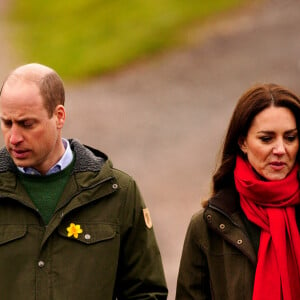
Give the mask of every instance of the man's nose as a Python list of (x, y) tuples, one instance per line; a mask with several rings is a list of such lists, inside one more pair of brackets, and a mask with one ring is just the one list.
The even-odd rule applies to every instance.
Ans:
[(10, 132), (10, 142), (12, 145), (16, 145), (23, 141), (23, 138), (22, 133), (19, 127), (18, 129), (18, 126), (12, 125)]

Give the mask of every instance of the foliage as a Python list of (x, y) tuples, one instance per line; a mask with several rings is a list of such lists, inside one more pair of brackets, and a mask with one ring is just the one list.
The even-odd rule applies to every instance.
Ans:
[(104, 0), (46, 0), (42, 1), (38, 0), (15, 0), (12, 4), (13, 8), (9, 17), (16, 26), (14, 38), (24, 60), (39, 62), (53, 67), (65, 78), (71, 79), (88, 77), (101, 74), (127, 64), (137, 59), (145, 57), (174, 45), (180, 41), (180, 35), (191, 23), (205, 20), (208, 17), (237, 6), (241, 4), (241, 0), (153, 0), (112, 0), (108, 1)]

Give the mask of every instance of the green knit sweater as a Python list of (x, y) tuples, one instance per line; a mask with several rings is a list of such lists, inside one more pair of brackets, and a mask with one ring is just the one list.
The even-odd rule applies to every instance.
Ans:
[(39, 211), (42, 218), (45, 224), (48, 224), (50, 220), (54, 213), (57, 204), (68, 180), (74, 164), (74, 159), (73, 162), (66, 168), (60, 172), (49, 175), (44, 176), (34, 175), (30, 175), (19, 172), (19, 176), (21, 183), (25, 188), (29, 196)]

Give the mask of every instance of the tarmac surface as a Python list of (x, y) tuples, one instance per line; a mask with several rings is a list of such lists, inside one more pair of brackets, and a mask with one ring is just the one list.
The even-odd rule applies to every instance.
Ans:
[[(67, 104), (67, 120), (64, 130), (64, 137), (75, 137), (84, 143), (100, 149), (109, 155), (115, 167), (124, 170), (135, 178), (150, 210), (162, 256), (170, 294), (168, 299), (174, 299), (177, 275), (182, 247), (186, 230), (192, 214), (201, 208), (201, 199), (208, 196), (211, 180), (227, 125), (235, 104), (240, 95), (253, 84), (259, 82), (272, 82), (284, 85), (300, 94), (300, 0), (268, 0), (255, 2), (247, 8), (224, 16), (219, 20), (208, 23), (200, 29), (190, 33), (190, 43), (184, 47), (158, 56), (151, 60), (136, 64), (112, 75), (99, 78), (80, 84), (66, 86)], [(0, 80), (17, 63), (7, 44), (0, 51)], [(0, 0), (0, 39), (5, 42), (8, 32), (3, 26), (4, 1)]]

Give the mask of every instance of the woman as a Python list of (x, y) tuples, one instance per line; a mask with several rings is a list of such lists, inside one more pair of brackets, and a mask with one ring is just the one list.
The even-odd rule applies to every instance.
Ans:
[(178, 277), (176, 299), (204, 299), (233, 300), (252, 299), (293, 300), (300, 299), (300, 241), (299, 230), (300, 226), (299, 185), (298, 174), (299, 160), (300, 101), (297, 96), (282, 86), (271, 84), (262, 84), (251, 88), (242, 96), (237, 104), (230, 122), (223, 148), (221, 163), (213, 177), (213, 188), (212, 197), (204, 205), (204, 209), (193, 216), (186, 235)]

